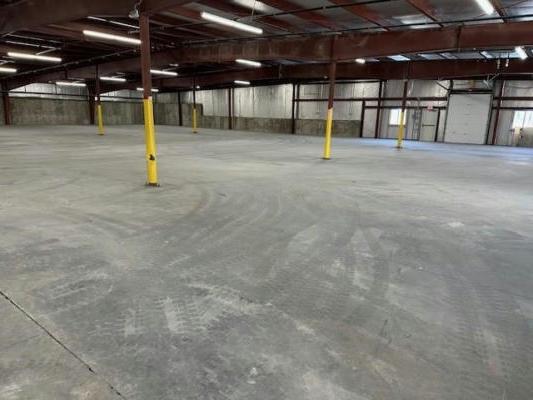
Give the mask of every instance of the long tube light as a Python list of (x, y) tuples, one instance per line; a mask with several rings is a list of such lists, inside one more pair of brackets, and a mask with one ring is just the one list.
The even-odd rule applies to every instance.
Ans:
[(218, 24), (230, 27), (248, 32), (255, 34), (261, 35), (264, 31), (260, 28), (259, 28), (229, 19), (222, 17), (206, 12), (201, 12), (201, 18)]
[[(151, 91), (156, 93), (159, 92), (159, 89), (155, 88), (152, 88)], [(141, 91), (141, 92), (145, 90), (141, 87), (136, 88), (137, 91)]]
[(17, 71), (17, 69), (15, 68), (4, 67), (0, 67), (0, 73), (16, 73)]
[(476, 1), (478, 5), (483, 11), (486, 14), (492, 14), (495, 10), (490, 0), (476, 0)]
[(95, 38), (115, 41), (129, 44), (140, 45), (142, 40), (139, 39), (123, 36), (105, 33), (96, 31), (88, 30), (83, 30), (83, 34), (87, 36)]
[(240, 64), (241, 64), (254, 67), (260, 67), (263, 65), (259, 62), (245, 59), (236, 59), (235, 61)]
[(529, 57), (528, 56), (526, 52), (523, 47), (517, 46), (516, 48), (515, 46), (515, 51), (518, 55), (520, 59), (525, 60)]
[(151, 74), (168, 76), (172, 76), (174, 77), (178, 76), (178, 73), (173, 71), (169, 71), (153, 69), (150, 69)]
[(240, 85), (249, 85), (252, 84), (248, 81), (239, 80), (235, 80), (234, 83)]
[(103, 81), (118, 82), (126, 82), (126, 80), (125, 78), (117, 77), (107, 77), (103, 76), (99, 78), (101, 79), (99, 80)]
[(34, 54), (15, 52), (8, 52), (7, 55), (12, 58), (19, 59), (34, 60), (39, 61), (52, 62), (56, 62), (58, 63), (62, 61), (62, 59), (58, 57), (46, 56)]
[(86, 85), (85, 83), (81, 82), (62, 81), (55, 81), (56, 85), (60, 86), (79, 87), (85, 87)]
[(359, 64), (365, 64), (366, 62), (367, 61), (363, 58), (359, 58), (355, 59), (355, 62)]

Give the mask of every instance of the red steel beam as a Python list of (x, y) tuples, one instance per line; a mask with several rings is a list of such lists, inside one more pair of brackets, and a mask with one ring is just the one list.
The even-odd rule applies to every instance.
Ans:
[[(34, 27), (77, 20), (93, 15), (106, 16), (126, 16), (132, 9), (135, 2), (131, 0), (88, 0), (62, 1), (59, 6), (57, 0), (34, 0), (30, 1), (19, 1), (0, 7), (0, 34), (22, 30), (30, 30)], [(144, 0), (142, 3), (143, 9), (148, 13), (158, 12), (168, 8), (190, 2), (190, 0)]]
[[(437, 52), (464, 49), (489, 49), (533, 44), (533, 37), (530, 32), (533, 28), (533, 21), (502, 24), (489, 24), (422, 30), (413, 30), (364, 34), (360, 33), (339, 35), (336, 44), (335, 52), (337, 61), (352, 60), (359, 57), (371, 57), (424, 52)], [(237, 57), (257, 60), (274, 60), (283, 59), (325, 62), (329, 61), (331, 40), (329, 35), (321, 35), (264, 40), (253, 40), (192, 45), (154, 53), (152, 60), (154, 65), (167, 65), (171, 63), (218, 63), (233, 62)], [(138, 71), (138, 56), (124, 60), (102, 63), (101, 70), (103, 74), (118, 72)], [(50, 76), (57, 77), (57, 72), (10, 78), (15, 82), (23, 82), (42, 81)], [(90, 76), (93, 70), (89, 67), (71, 68), (73, 76)], [(382, 68), (369, 62), (366, 67), (378, 71)], [(519, 65), (530, 66), (529, 62), (520, 61)], [(533, 72), (531, 68), (525, 72)]]
[(282, 11), (292, 13), (296, 16), (307, 21), (326, 28), (332, 30), (337, 30), (340, 28), (337, 24), (318, 12), (312, 11), (297, 11), (301, 9), (300, 6), (291, 2), (287, 0), (262, 0), (262, 3)]
[(433, 6), (430, 4), (428, 0), (407, 0), (408, 3), (419, 12), (424, 15), (428, 18), (442, 26), (440, 23)]
[[(225, 3), (218, 0), (200, 0), (200, 3), (205, 5), (213, 9), (221, 11), (241, 17), (246, 17), (251, 15), (251, 10), (245, 7), (232, 3)], [(268, 16), (261, 16), (261, 14), (256, 11), (254, 17), (254, 21), (260, 22), (264, 24), (272, 26), (272, 27), (290, 32), (298, 32), (299, 30), (291, 24), (277, 18)]]

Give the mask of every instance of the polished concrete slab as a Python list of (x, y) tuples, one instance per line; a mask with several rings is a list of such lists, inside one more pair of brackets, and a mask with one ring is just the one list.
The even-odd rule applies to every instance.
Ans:
[(0, 128), (0, 399), (187, 399), (514, 400), (531, 399), (533, 387), (533, 150), (415, 143), (408, 141), (402, 151), (395, 150), (393, 141), (334, 139), (333, 160), (321, 160), (322, 139), (313, 137), (205, 130), (194, 136), (186, 128), (158, 127), (160, 188), (146, 188), (142, 127), (111, 127), (103, 138), (96, 135), (93, 127), (36, 127)]

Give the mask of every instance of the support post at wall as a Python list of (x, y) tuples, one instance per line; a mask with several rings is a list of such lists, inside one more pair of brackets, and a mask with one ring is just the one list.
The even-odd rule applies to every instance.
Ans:
[(99, 135), (104, 135), (103, 115), (100, 94), (100, 87), (99, 70), (98, 65), (96, 65), (95, 82), (96, 112), (97, 116), (98, 132)]
[(333, 36), (331, 44), (330, 53), (329, 80), (329, 85), (328, 106), (326, 119), (325, 132), (324, 152), (323, 157), (324, 160), (329, 160), (331, 156), (331, 141), (333, 121), (333, 110), (335, 91), (335, 87), (337, 64), (335, 57), (335, 52), (336, 36)]
[(178, 91), (178, 118), (179, 126), (182, 127), (183, 125), (183, 117), (182, 106), (181, 91)]
[(403, 146), (403, 142), (405, 127), (405, 121), (406, 104), (408, 85), (409, 81), (405, 78), (404, 83), (401, 111), (398, 132), (396, 149), (401, 149)]
[(364, 99), (362, 102), (361, 117), (360, 124), (360, 128), (359, 137), (362, 138), (363, 136), (364, 128), (365, 116), (366, 106), (366, 102)]
[(155, 131), (153, 110), (152, 93), (152, 86), (150, 70), (151, 68), (151, 49), (149, 28), (149, 17), (145, 14), (141, 14), (139, 18), (140, 35), (141, 43), (141, 66), (143, 89), (143, 101), (144, 117), (147, 172), (147, 186), (159, 186), (158, 182), (156, 152)]
[(294, 82), (292, 85), (292, 98), (291, 119), (291, 134), (295, 134), (296, 132), (296, 85)]
[(495, 118), (494, 122), (493, 133), (491, 143), (491, 145), (495, 145), (497, 140), (499, 123), (501, 106), (502, 104), (502, 98), (504, 93), (506, 82), (504, 79), (501, 83), (499, 90), (499, 94), (497, 102)]
[(193, 133), (198, 133), (197, 117), (196, 100), (196, 84), (194, 81), (193, 88), (193, 100), (192, 119), (192, 129)]
[(382, 94), (383, 90), (384, 82), (383, 80), (380, 80), (379, 85), (379, 90), (377, 104), (376, 118), (374, 139), (378, 139), (380, 135), (380, 126), (382, 99)]
[(440, 123), (441, 115), (441, 110), (442, 109), (438, 108), (437, 113), (437, 118), (435, 131), (434, 142), (437, 142), (438, 140), (439, 127)]
[(233, 129), (233, 121), (232, 102), (232, 87), (228, 88), (228, 129), (231, 130)]
[(1, 86), (2, 94), (2, 99), (4, 115), (4, 121), (5, 125), (11, 125), (11, 108), (10, 103), (9, 90), (7, 85), (8, 84), (4, 82)]

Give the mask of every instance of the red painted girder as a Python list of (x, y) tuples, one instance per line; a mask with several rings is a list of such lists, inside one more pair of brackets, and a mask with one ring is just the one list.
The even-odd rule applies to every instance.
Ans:
[[(376, 12), (366, 5), (363, 4), (359, 5), (353, 5), (343, 6), (344, 9), (361, 18), (387, 30), (389, 29), (386, 27), (387, 23), (380, 14)], [(347, 4), (346, 0), (328, 0), (332, 3), (339, 5)]]

